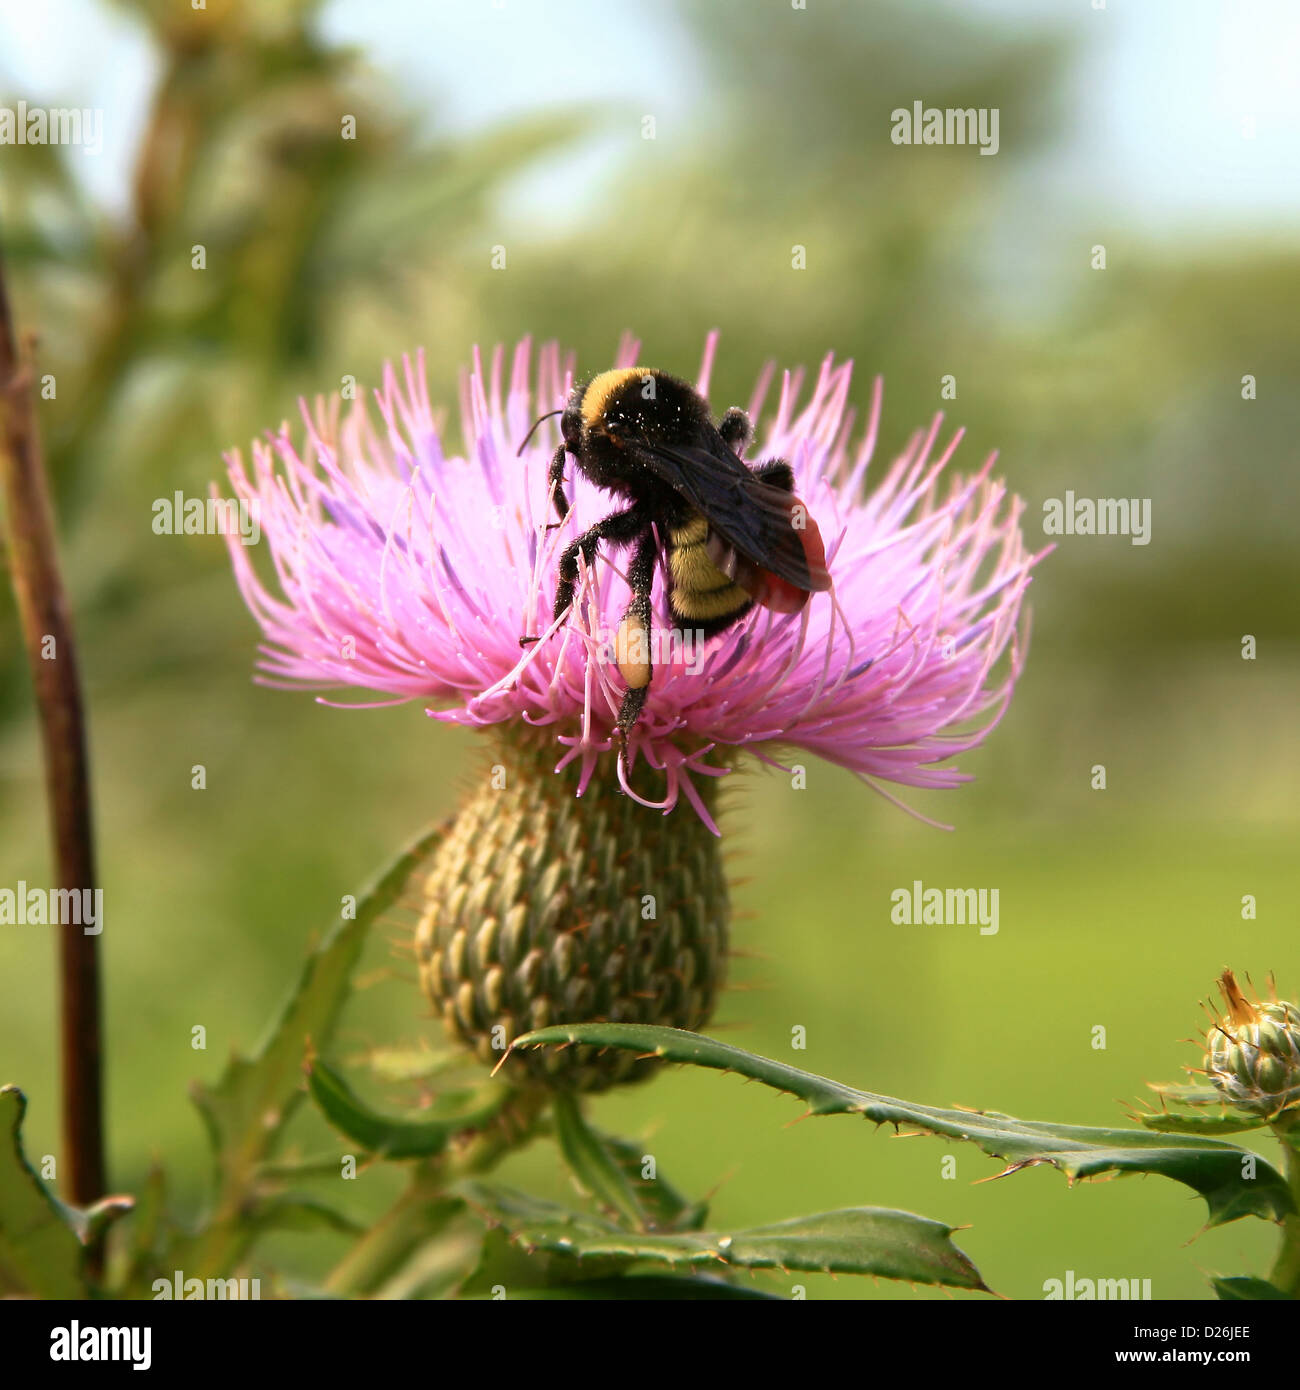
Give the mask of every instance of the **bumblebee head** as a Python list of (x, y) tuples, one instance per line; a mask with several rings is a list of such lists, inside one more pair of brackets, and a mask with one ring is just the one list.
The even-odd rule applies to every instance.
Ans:
[(581, 422), (588, 429), (598, 427), (610, 416), (624, 414), (624, 408), (633, 401), (644, 397), (647, 390), (653, 400), (657, 387), (656, 372), (645, 368), (627, 368), (610, 370), (599, 374), (583, 390), (579, 403)]

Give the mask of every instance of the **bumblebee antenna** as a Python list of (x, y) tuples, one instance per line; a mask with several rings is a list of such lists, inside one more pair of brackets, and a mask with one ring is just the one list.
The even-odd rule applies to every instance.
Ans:
[(517, 451), (516, 457), (520, 457), (524, 449), (540, 424), (545, 420), (554, 416), (563, 414), (563, 408), (546, 413), (539, 417), (530, 428), (524, 439), (521, 443)]

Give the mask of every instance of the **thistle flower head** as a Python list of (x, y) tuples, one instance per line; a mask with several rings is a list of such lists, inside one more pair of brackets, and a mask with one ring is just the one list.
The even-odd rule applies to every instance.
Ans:
[[(614, 721), (624, 690), (614, 639), (629, 598), (622, 553), (609, 551), (581, 569), (575, 605), (559, 624), (550, 623), (558, 555), (565, 544), (611, 510), (611, 499), (570, 466), (566, 487), (574, 506), (562, 526), (552, 529), (547, 464), (560, 439), (555, 421), (544, 422), (517, 458), (516, 449), (538, 415), (564, 405), (574, 368), (551, 343), (533, 358), (526, 340), (515, 349), (508, 374), (499, 348), (486, 368), (477, 354), (459, 389), (463, 455), (451, 453), (428, 392), (422, 355), (385, 370), (374, 414), (358, 404), (344, 413), (338, 400), (303, 409), (299, 440), (287, 425), (253, 446), (250, 464), (230, 454), (229, 474), (237, 496), (257, 505), (279, 592), (257, 575), (247, 550), (230, 537), (235, 574), (265, 639), (258, 665), (266, 683), (303, 688), (359, 687), (400, 702), (420, 700), (434, 719), (471, 726), (534, 725), (553, 740), (557, 768), (575, 764), (579, 795), (594, 777), (617, 778), (635, 799), (668, 812), (683, 798), (714, 828), (700, 780), (726, 773), (740, 749), (774, 763), (776, 747), (818, 755), (879, 783), (942, 788), (967, 779), (958, 769), (937, 765), (979, 744), (1004, 711), (1021, 665), (1016, 625), (1033, 564), (1018, 526), (1022, 504), (989, 476), (993, 459), (971, 477), (947, 474), (960, 431), (939, 449), (940, 419), (915, 437), (872, 489), (866, 487), (882, 407), (879, 381), (861, 432), (849, 406), (851, 364), (826, 359), (815, 378), (765, 371), (747, 407), (757, 429), (749, 459), (787, 458), (798, 494), (820, 526), (834, 587), (791, 615), (757, 607), (740, 623), (697, 647), (671, 634), (662, 573), (656, 578), (654, 682), (623, 767), (615, 753)], [(706, 396), (715, 340), (711, 335), (697, 381)], [(615, 365), (634, 365), (638, 345), (626, 340)], [(542, 641), (521, 650), (522, 634), (542, 634)], [(659, 776), (637, 776), (638, 756)]]

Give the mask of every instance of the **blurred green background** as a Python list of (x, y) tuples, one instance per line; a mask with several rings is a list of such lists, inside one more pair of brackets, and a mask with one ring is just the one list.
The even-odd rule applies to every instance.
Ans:
[[(1011, 710), (956, 793), (908, 795), (953, 834), (909, 819), (845, 775), (816, 765), (798, 796), (779, 775), (747, 776), (725, 824), (738, 884), (733, 983), (714, 1028), (725, 1039), (888, 1094), (1092, 1125), (1122, 1120), (1121, 1101), (1197, 1062), (1202, 999), (1225, 964), (1297, 993), (1300, 629), (1296, 566), (1300, 257), (1294, 164), (1271, 163), (1296, 99), (1275, 86), (1278, 54), (1295, 53), (1296, 17), (1282, 4), (997, 4), (762, 2), (344, 4), (64, 0), (36, 19), (13, 6), (0, 67), (0, 101), (105, 107), (105, 151), (0, 147), (0, 230), (17, 307), (58, 390), (40, 409), (89, 699), (103, 883), (112, 1186), (131, 1191), (160, 1156), (184, 1208), (202, 1203), (208, 1159), (185, 1085), (255, 1042), (337, 903), (419, 826), (454, 809), (480, 745), (408, 708), (344, 714), (249, 682), (256, 638), (216, 538), (154, 536), (153, 498), (204, 492), (226, 449), (295, 414), (297, 395), (376, 381), (384, 358), (424, 345), (435, 396), (454, 414), (456, 374), (474, 344), (558, 336), (593, 371), (631, 328), (652, 363), (690, 375), (710, 327), (723, 330), (713, 403), (744, 401), (764, 361), (814, 365), (828, 349), (857, 360), (860, 409), (876, 372), (886, 377), (881, 463), (939, 408), (970, 430), (957, 464), (972, 469), (994, 447), (1039, 547), (1043, 500), (1064, 494), (1152, 498), (1153, 540), (1066, 537), (1034, 579), (1031, 657)], [(1151, 1278), (1156, 1297), (1204, 1297), (1206, 1273), (1263, 1273), (1274, 1233), (1255, 1221), (1196, 1236), (1205, 1210), (1179, 1186), (1153, 1179), (1077, 1186), (1044, 1169), (980, 1186), (998, 1167), (971, 1148), (892, 1138), (847, 1118), (795, 1125), (796, 1104), (721, 1075), (677, 1072), (594, 1105), (598, 1123), (653, 1137), (661, 1173), (713, 1199), (718, 1223), (759, 1223), (841, 1204), (901, 1206), (966, 1227), (959, 1240), (998, 1292), (1034, 1299), (1050, 1277)], [(58, 1153), (53, 948), (47, 931), (0, 930), (0, 1072), (29, 1093), (28, 1152)], [(41, 770), (30, 695), (9, 598), (0, 602), (0, 885), (49, 881)], [(388, 921), (336, 1052), (438, 1036), (413, 983), (407, 911)], [(889, 112), (914, 102), (1000, 108), (1000, 151), (892, 145)], [(1001, 931), (891, 925), (889, 892), (913, 882), (1000, 889)], [(262, 1254), (309, 1278), (341, 1251), (335, 1236), (280, 1236)], [(565, 1186), (553, 1148), (541, 1144), (510, 1162), (509, 1176), (553, 1195)], [(913, 1297), (899, 1285), (809, 1278), (809, 1297)], [(388, 1177), (372, 1171), (347, 1194), (354, 1209), (380, 1209)], [(331, 1147), (307, 1116), (304, 1152)], [(357, 116), (357, 140), (340, 140), (341, 114)]]

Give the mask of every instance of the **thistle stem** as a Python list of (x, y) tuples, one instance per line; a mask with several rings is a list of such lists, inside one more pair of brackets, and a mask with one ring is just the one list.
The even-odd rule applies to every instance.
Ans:
[(549, 1098), (545, 1092), (534, 1089), (518, 1092), (513, 1102), (457, 1153), (427, 1160), (414, 1170), (410, 1185), (337, 1265), (328, 1278), (324, 1288), (335, 1295), (358, 1296), (371, 1293), (425, 1242), (438, 1236), (461, 1212), (448, 1188), (459, 1179), (484, 1173), (536, 1136)]
[[(84, 716), (70, 613), (58, 566), (53, 518), (32, 405), (31, 373), (20, 360), (11, 318), (3, 267), (0, 261), (0, 486), (6, 509), (8, 562), (40, 719), (57, 880), (61, 888), (75, 891), (93, 889), (96, 882)], [(105, 1194), (98, 937), (69, 922), (60, 933), (62, 1125), (70, 1199), (79, 1206), (90, 1206)], [(87, 1248), (87, 1266), (94, 1277), (102, 1266), (102, 1243), (95, 1237)]]
[(413, 1180), (396, 1201), (356, 1243), (333, 1270), (325, 1283), (325, 1289), (336, 1295), (357, 1296), (372, 1292), (409, 1255), (421, 1240), (435, 1238), (456, 1213), (452, 1206), (440, 1207), (441, 1185), (436, 1178), (422, 1173)]
[(1300, 1299), (1300, 1151), (1294, 1145), (1300, 1138), (1300, 1122), (1293, 1120), (1289, 1126), (1275, 1129), (1282, 1146), (1283, 1156), (1283, 1171), (1296, 1207), (1283, 1221), (1280, 1247), (1268, 1281), (1290, 1298)]

